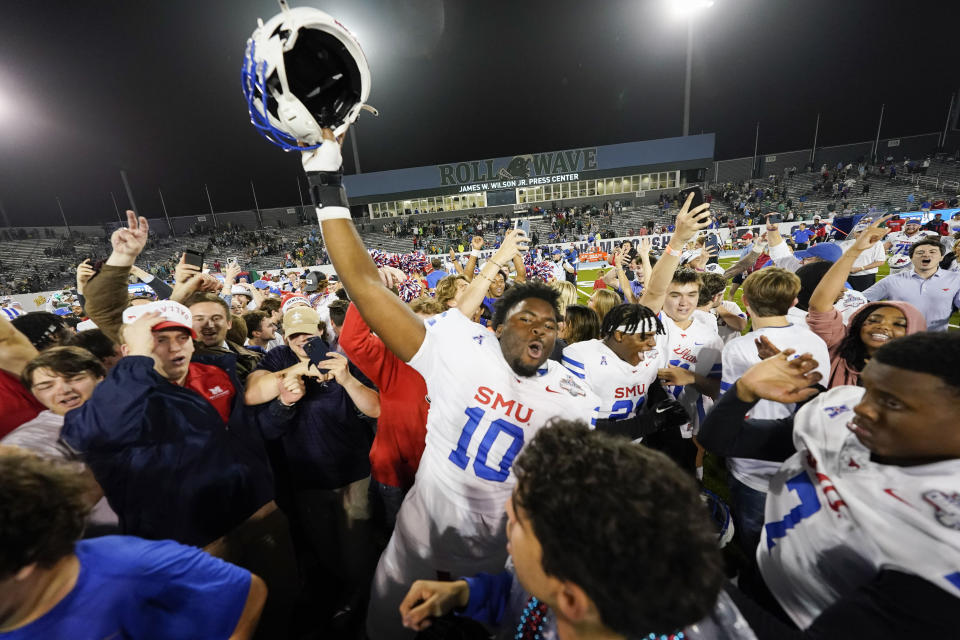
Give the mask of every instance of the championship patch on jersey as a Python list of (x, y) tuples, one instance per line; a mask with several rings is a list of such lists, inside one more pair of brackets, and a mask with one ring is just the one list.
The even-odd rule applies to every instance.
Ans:
[(960, 493), (955, 492), (951, 494), (941, 491), (932, 490), (922, 494), (923, 499), (934, 508), (936, 518), (940, 524), (949, 528), (956, 530), (960, 530)]
[(577, 397), (585, 396), (587, 394), (584, 390), (576, 381), (572, 376), (565, 376), (559, 380), (560, 387), (572, 396)]
[(830, 418), (835, 418), (839, 415), (848, 411), (851, 409), (845, 405), (837, 405), (839, 406), (828, 407), (824, 407), (824, 411), (828, 416)]

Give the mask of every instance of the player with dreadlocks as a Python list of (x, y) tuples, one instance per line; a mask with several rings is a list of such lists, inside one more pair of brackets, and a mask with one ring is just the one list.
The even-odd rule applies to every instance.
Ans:
[(601, 327), (601, 338), (576, 343), (564, 348), (562, 362), (569, 371), (582, 380), (600, 399), (598, 418), (605, 421), (616, 422), (634, 417), (643, 405), (648, 388), (656, 380), (662, 360), (655, 351), (657, 334), (663, 334), (663, 325), (652, 310), (640, 304), (621, 304), (611, 310), (604, 318)]

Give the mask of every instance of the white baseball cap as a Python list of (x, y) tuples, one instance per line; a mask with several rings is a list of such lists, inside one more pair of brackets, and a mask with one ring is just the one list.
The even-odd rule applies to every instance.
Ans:
[(238, 284), (234, 284), (231, 288), (231, 295), (245, 295), (249, 297), (252, 297), (248, 289), (243, 286)]
[(169, 300), (163, 300), (141, 305), (128, 307), (123, 313), (123, 324), (131, 324), (147, 312), (159, 312), (164, 320), (153, 327), (153, 332), (169, 328), (183, 328), (189, 330), (195, 340), (197, 335), (192, 325), (192, 314), (187, 307), (177, 302)]

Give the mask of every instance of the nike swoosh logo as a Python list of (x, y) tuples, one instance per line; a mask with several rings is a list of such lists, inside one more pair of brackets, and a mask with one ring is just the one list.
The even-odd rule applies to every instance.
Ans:
[(655, 409), (655, 412), (658, 414), (662, 413), (668, 410), (670, 408), (668, 407), (664, 408), (659, 408)]
[(548, 392), (560, 394), (562, 392), (551, 389), (548, 385), (546, 388), (547, 393)]

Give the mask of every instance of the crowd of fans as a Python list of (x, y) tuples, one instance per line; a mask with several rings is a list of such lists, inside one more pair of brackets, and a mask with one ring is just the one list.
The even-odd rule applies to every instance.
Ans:
[[(105, 261), (82, 260), (75, 268), (76, 287), (29, 314), (7, 297), (0, 309), (0, 638), (490, 638), (664, 638), (737, 639), (950, 637), (960, 590), (960, 445), (955, 416), (960, 407), (960, 334), (947, 330), (960, 301), (960, 220), (875, 214), (861, 218), (846, 238), (815, 218), (786, 234), (777, 222), (795, 214), (785, 172), (764, 186), (747, 183), (717, 187), (700, 206), (663, 197), (672, 219), (647, 230), (671, 236), (660, 250), (647, 239), (615, 248), (595, 283), (580, 282), (577, 249), (546, 249), (506, 218), (385, 223), (383, 232), (416, 239), (415, 248), (449, 252), (449, 260), (390, 254), (362, 244), (345, 208), (320, 209), (320, 225), (289, 240), (278, 231), (192, 228), (204, 253), (237, 255), (200, 264), (150, 235), (147, 221), (128, 211), (127, 226), (112, 232)], [(555, 242), (602, 237), (620, 204), (543, 211)], [(743, 221), (762, 226), (760, 236), (735, 238), (742, 253), (729, 269), (719, 266), (717, 228)], [(872, 167), (844, 165), (823, 172), (813, 189), (842, 196), (850, 175), (865, 181)], [(303, 154), (312, 192), (337, 186), (310, 152)], [(261, 256), (279, 257), (284, 269), (271, 276), (244, 265)], [(305, 270), (304, 265), (330, 263), (336, 276)]]

